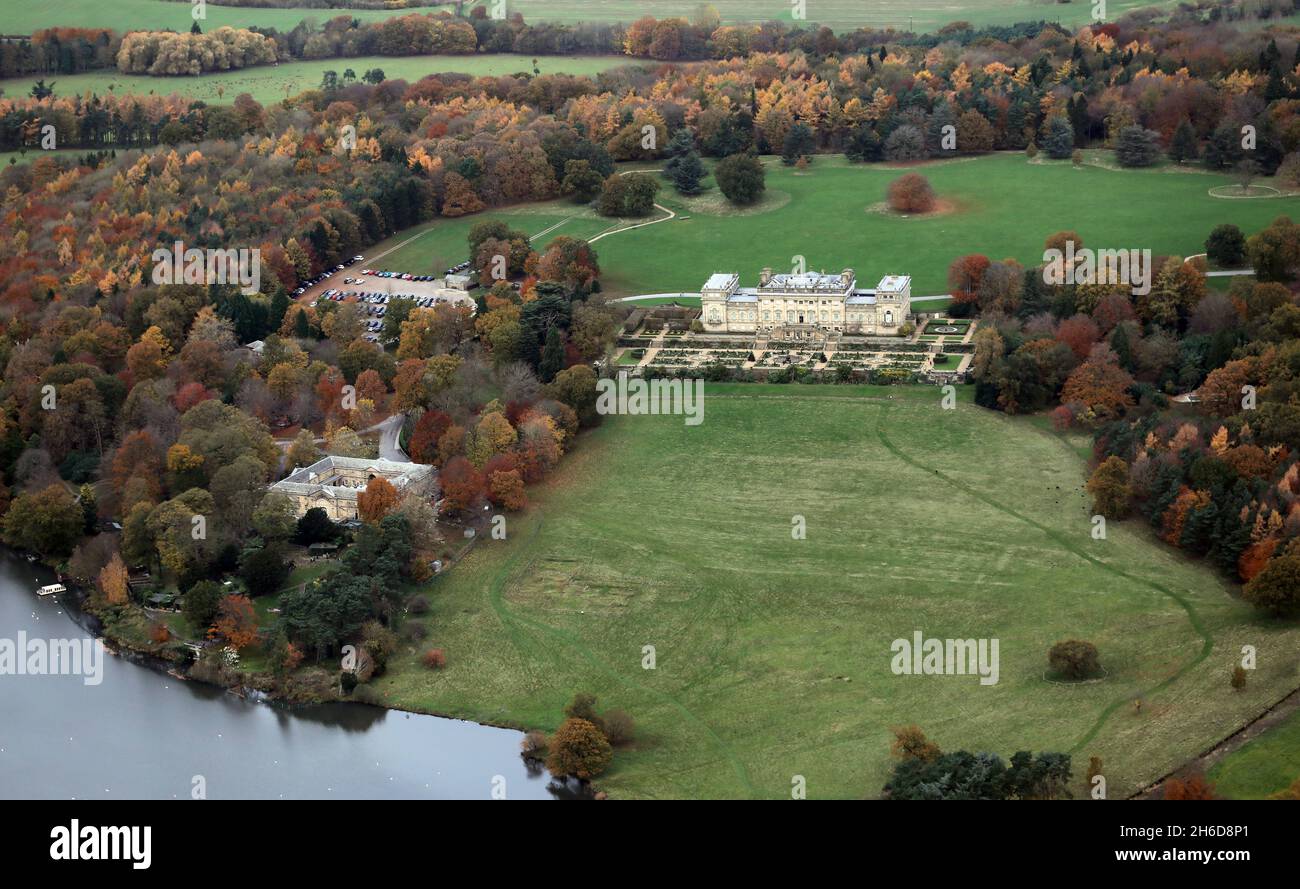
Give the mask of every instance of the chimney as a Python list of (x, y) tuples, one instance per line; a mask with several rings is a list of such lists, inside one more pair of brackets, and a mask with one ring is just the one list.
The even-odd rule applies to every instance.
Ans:
[(766, 267), (762, 269), (759, 280), (759, 286), (766, 286), (770, 281), (772, 277), (773, 271), (771, 267)]

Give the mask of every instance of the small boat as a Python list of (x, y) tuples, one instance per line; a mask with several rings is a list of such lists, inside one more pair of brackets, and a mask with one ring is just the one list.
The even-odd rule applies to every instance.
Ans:
[(55, 595), (67, 592), (67, 588), (62, 583), (56, 583), (42, 586), (37, 589), (37, 595), (42, 597), (46, 596)]

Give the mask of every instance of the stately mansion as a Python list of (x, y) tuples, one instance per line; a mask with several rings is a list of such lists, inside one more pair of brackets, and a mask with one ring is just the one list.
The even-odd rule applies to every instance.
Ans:
[(397, 462), (379, 458), (374, 459), (327, 456), (312, 465), (297, 469), (284, 479), (271, 486), (271, 490), (286, 494), (294, 504), (299, 518), (312, 508), (321, 507), (334, 522), (358, 519), (357, 495), (375, 477), (385, 477), (402, 495), (410, 492), (430, 496), (434, 494), (436, 473), (431, 465)]
[(757, 288), (741, 288), (737, 273), (714, 273), (701, 290), (702, 312), (701, 321), (705, 332), (753, 334), (791, 338), (830, 333), (896, 335), (910, 312), (910, 276), (885, 276), (874, 289), (858, 289), (854, 269), (845, 269), (839, 275), (811, 272), (796, 274), (773, 274), (772, 268), (763, 268)]

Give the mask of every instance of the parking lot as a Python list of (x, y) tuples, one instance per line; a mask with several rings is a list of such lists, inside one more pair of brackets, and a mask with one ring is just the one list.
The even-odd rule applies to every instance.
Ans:
[(471, 292), (446, 287), (444, 277), (417, 276), (381, 269), (358, 268), (364, 265), (364, 257), (357, 256), (342, 266), (324, 274), (314, 282), (307, 282), (294, 297), (299, 302), (313, 307), (326, 300), (338, 302), (356, 302), (361, 303), (367, 326), (366, 340), (378, 342), (388, 304), (394, 299), (403, 297), (413, 299), (418, 307), (432, 308), (440, 304), (465, 304), (472, 310), (476, 306)]
[(369, 269), (357, 273), (347, 272), (335, 275), (313, 289), (320, 293), (308, 301), (308, 305), (315, 306), (321, 301), (356, 302), (361, 305), (367, 328), (366, 339), (377, 343), (388, 306), (393, 299), (408, 298), (414, 301), (417, 307), (432, 308), (440, 304), (465, 305), (473, 311), (475, 307), (474, 298), (469, 292), (445, 287), (444, 278), (428, 276), (404, 277), (397, 273), (381, 274)]

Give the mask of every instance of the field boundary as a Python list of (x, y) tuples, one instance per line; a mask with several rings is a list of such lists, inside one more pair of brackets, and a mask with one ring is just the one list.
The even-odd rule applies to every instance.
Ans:
[(1189, 600), (1159, 583), (1132, 575), (1089, 554), (1059, 533), (1001, 503), (939, 470), (926, 466), (903, 452), (885, 434), (883, 421), (889, 413), (890, 405), (886, 402), (884, 409), (878, 412), (875, 425), (877, 436), (886, 449), (912, 467), (935, 476), (956, 489), (971, 496), (1016, 519), (1032, 526), (1073, 554), (1111, 574), (1148, 587), (1175, 601), (1183, 608), (1193, 629), (1202, 639), (1201, 651), (1186, 664), (1170, 675), (1139, 695), (1117, 699), (1103, 709), (1091, 728), (1082, 736), (1068, 752), (1074, 756), (1096, 737), (1111, 715), (1128, 701), (1154, 694), (1170, 686), (1204, 661), (1213, 650), (1214, 638), (1204, 626)]

